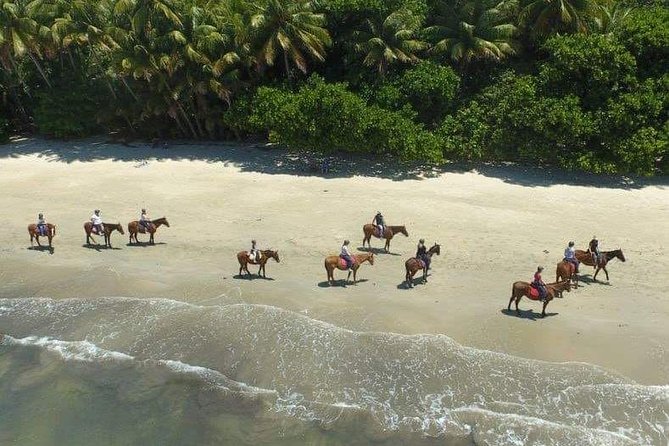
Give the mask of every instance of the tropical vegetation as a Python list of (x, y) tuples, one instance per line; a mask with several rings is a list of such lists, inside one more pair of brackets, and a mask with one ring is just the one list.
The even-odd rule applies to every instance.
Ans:
[(440, 162), (445, 160), (516, 161), (608, 173), (653, 174), (669, 170), (669, 7), (660, 0), (319, 0), (0, 0), (0, 143), (11, 134), (31, 132), (64, 139), (110, 132), (125, 138), (266, 139), (285, 147), (326, 152), (358, 152), (389, 159)]

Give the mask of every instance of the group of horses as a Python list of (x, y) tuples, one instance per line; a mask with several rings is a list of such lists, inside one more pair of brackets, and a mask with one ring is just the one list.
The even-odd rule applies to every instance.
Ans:
[[(572, 287), (577, 288), (579, 280), (575, 265), (567, 260), (563, 260), (557, 263), (555, 282), (546, 284), (546, 294), (543, 305), (541, 317), (545, 317), (547, 304), (556, 297), (562, 297), (562, 291), (570, 292)], [(621, 249), (615, 249), (617, 250), (601, 252), (598, 256), (594, 256), (590, 251), (576, 250), (575, 253), (576, 258), (581, 266), (588, 266), (596, 268), (593, 277), (593, 281), (596, 281), (597, 274), (601, 270), (605, 271), (607, 281), (610, 279), (606, 267), (609, 261), (616, 258), (625, 263), (626, 259)], [(538, 294), (530, 282), (517, 281), (512, 286), (512, 293), (508, 304), (507, 311), (511, 311), (511, 304), (515, 301), (516, 314), (521, 315), (518, 306), (520, 300), (524, 296), (532, 300), (538, 300)]]
[[(129, 235), (129, 244), (140, 244), (137, 234), (149, 233), (149, 244), (155, 244), (154, 236), (158, 228), (163, 225), (169, 227), (169, 223), (165, 217), (150, 221), (152, 223), (146, 226), (141, 224), (138, 220), (130, 222), (127, 226)], [(83, 227), (86, 235), (86, 244), (90, 245), (91, 241), (97, 245), (94, 235), (102, 235), (104, 238), (104, 246), (112, 249), (111, 238), (112, 232), (117, 231), (124, 236), (125, 233), (123, 227), (120, 223), (103, 223), (103, 233), (99, 234), (90, 221), (84, 223)], [(46, 223), (46, 231), (41, 232), (35, 223), (28, 225), (28, 232), (30, 236), (31, 247), (36, 242), (38, 247), (42, 247), (39, 237), (47, 237), (49, 249), (53, 249), (53, 239), (56, 234), (56, 225), (51, 223)]]

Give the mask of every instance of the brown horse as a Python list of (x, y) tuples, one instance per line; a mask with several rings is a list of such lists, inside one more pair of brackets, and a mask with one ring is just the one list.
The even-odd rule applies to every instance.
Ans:
[[(110, 241), (111, 233), (116, 230), (121, 234), (124, 235), (125, 233), (121, 224), (102, 223), (104, 230), (104, 237), (105, 247), (113, 248)], [(93, 235), (101, 235), (99, 234), (93, 233), (93, 224), (89, 221), (84, 223), (84, 228), (86, 235), (86, 244), (89, 245), (91, 240), (97, 245), (98, 244), (93, 237)]]
[[(423, 273), (422, 282), (425, 283), (427, 282), (427, 278), (428, 268), (426, 263), (420, 261), (416, 258), (409, 258), (405, 263), (405, 271), (406, 269), (405, 282), (410, 289), (413, 285), (413, 277), (418, 271), (422, 269)], [(428, 251), (427, 254), (429, 262), (434, 254), (440, 255), (440, 245), (435, 243)]]
[[(520, 311), (518, 307), (519, 302), (523, 296), (525, 296), (532, 300), (531, 293), (531, 284), (527, 282), (518, 281), (513, 283), (512, 288), (512, 294), (507, 309), (509, 312), (511, 307), (511, 303), (515, 300), (516, 313), (520, 316)], [(566, 280), (561, 282), (546, 284), (546, 297), (544, 301), (541, 315), (542, 319), (546, 314), (546, 308), (549, 302), (557, 295), (565, 291), (569, 292), (571, 287), (569, 280)]]
[(146, 228), (137, 221), (133, 221), (128, 224), (129, 239), (129, 243), (132, 244), (134, 239), (136, 243), (139, 243), (137, 236), (138, 233), (144, 233), (148, 232), (150, 236), (149, 244), (154, 244), (154, 235), (158, 227), (164, 225), (170, 227), (169, 223), (165, 217), (154, 220), (152, 220), (150, 228)]
[(576, 272), (576, 268), (574, 264), (565, 260), (557, 263), (556, 272), (556, 283), (565, 280), (569, 280), (573, 283), (575, 288), (579, 287), (578, 286), (578, 275)]
[(240, 277), (245, 270), (248, 275), (252, 275), (251, 274), (248, 269), (248, 264), (255, 265), (259, 265), (258, 277), (260, 276), (262, 271), (262, 277), (266, 278), (265, 272), (265, 268), (266, 264), (270, 258), (274, 259), (278, 264), (280, 261), (278, 251), (268, 250), (261, 250), (261, 257), (259, 261), (249, 259), (248, 251), (241, 251), (237, 253), (237, 259), (240, 265), (239, 273)]
[[(353, 275), (353, 283), (355, 284), (357, 280), (356, 275), (358, 269), (365, 261), (369, 261), (370, 265), (374, 264), (374, 253), (365, 253), (361, 254), (353, 255), (354, 263), (348, 270), (348, 275), (346, 280), (348, 283), (352, 271)], [(327, 273), (327, 280), (332, 286), (334, 283), (334, 276), (333, 274), (335, 269), (346, 270), (347, 268), (341, 266), (340, 261), (340, 257), (336, 255), (325, 257), (324, 265)]]
[[(33, 240), (35, 240), (40, 248), (42, 246), (39, 241), (39, 237), (42, 236), (38, 230), (37, 225), (33, 223), (33, 224), (28, 225), (28, 230), (30, 237), (31, 246), (33, 246)], [(48, 237), (49, 248), (52, 248), (52, 240), (56, 233), (56, 225), (49, 223), (47, 223), (47, 233), (46, 237)]]
[(596, 281), (596, 277), (599, 271), (603, 269), (606, 275), (606, 280), (609, 281), (609, 276), (606, 267), (607, 263), (614, 258), (618, 258), (622, 262), (626, 261), (625, 257), (621, 249), (617, 249), (617, 250), (601, 252), (596, 265), (593, 261), (591, 251), (576, 250), (575, 255), (578, 261), (585, 265), (597, 267), (592, 280)]
[(364, 236), (362, 246), (365, 247), (366, 242), (371, 250), (371, 237), (384, 238), (385, 240), (385, 244), (384, 248), (386, 252), (389, 252), (389, 248), (391, 239), (393, 238), (395, 234), (400, 233), (408, 237), (408, 233), (405, 226), (384, 226), (384, 232), (383, 237), (378, 237), (376, 234), (377, 227), (372, 224), (364, 224), (363, 229)]

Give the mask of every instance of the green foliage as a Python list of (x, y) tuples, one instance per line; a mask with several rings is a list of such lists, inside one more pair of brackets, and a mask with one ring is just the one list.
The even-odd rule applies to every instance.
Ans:
[(6, 118), (0, 117), (0, 143), (4, 143), (8, 141), (9, 139), (10, 133), (9, 135), (10, 129), (9, 123)]
[(635, 82), (636, 63), (634, 57), (620, 44), (615, 40), (602, 35), (576, 35), (572, 36), (557, 36), (548, 40), (545, 45), (545, 49), (548, 53), (548, 58), (541, 67), (540, 77), (545, 85), (546, 94), (558, 95), (573, 94), (580, 98), (584, 107), (591, 110), (599, 107), (612, 94), (617, 94), (628, 90)]
[(459, 88), (460, 78), (452, 68), (439, 65), (425, 61), (404, 72), (395, 84), (401, 97), (405, 98), (417, 112), (420, 120), (428, 125), (439, 122), (448, 111), (454, 108), (454, 102)]
[(663, 7), (634, 9), (619, 26), (614, 33), (635, 57), (640, 70), (645, 75), (660, 75), (666, 73), (669, 65), (669, 9)]
[(370, 153), (378, 155), (394, 155), (404, 159), (418, 159), (437, 160), (441, 157), (438, 138), (413, 122), (401, 113), (386, 110), (376, 106), (370, 106), (360, 97), (348, 90), (344, 84), (328, 84), (318, 77), (313, 77), (296, 93), (278, 89), (264, 87), (259, 89), (255, 99), (251, 121), (255, 125), (266, 130), (271, 140), (292, 148), (314, 150), (330, 152), (339, 151)]

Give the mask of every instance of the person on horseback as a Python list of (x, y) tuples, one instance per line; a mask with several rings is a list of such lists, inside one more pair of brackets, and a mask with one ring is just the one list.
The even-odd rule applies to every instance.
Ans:
[(547, 293), (546, 286), (542, 279), (541, 272), (545, 269), (541, 266), (538, 266), (537, 270), (534, 275), (532, 283), (532, 286), (538, 290), (540, 299), (541, 301), (545, 300)]
[(598, 241), (596, 236), (594, 234), (592, 239), (589, 243), (589, 248), (588, 250), (591, 254), (593, 262), (593, 268), (596, 268), (599, 260), (600, 254)]
[(379, 237), (383, 237), (385, 230), (385, 225), (384, 218), (379, 210), (377, 212), (373, 220), (372, 224), (376, 226), (379, 232)]
[(427, 249), (424, 242), (424, 239), (420, 239), (418, 244), (417, 247), (417, 251), (415, 257), (417, 259), (421, 261), (425, 264), (425, 268), (429, 270), (429, 257), (427, 254)]
[(38, 234), (42, 235), (42, 236), (46, 235), (48, 230), (46, 218), (45, 220), (43, 213), (39, 213), (38, 215), (37, 228)]
[(104, 234), (102, 219), (100, 215), (100, 210), (96, 209), (90, 219), (94, 230), (95, 230), (98, 235), (100, 235)]
[(350, 252), (348, 246), (351, 242), (348, 240), (344, 240), (341, 250), (340, 254), (340, 258), (344, 259), (345, 263), (346, 261), (347, 268), (351, 268), (353, 266), (354, 262), (354, 261)]
[(149, 231), (151, 227), (152, 223), (152, 222), (147, 213), (146, 209), (142, 208), (144, 209), (141, 209), (141, 215), (139, 221), (139, 225), (145, 228), (146, 231)]
[(249, 252), (249, 260), (257, 262), (260, 260), (260, 251), (257, 247), (257, 245), (256, 240), (252, 240), (252, 244), (251, 248)]
[(575, 269), (575, 273), (578, 273), (579, 263), (575, 255), (575, 243), (572, 241), (570, 241), (567, 248), (565, 250), (564, 254), (564, 258), (563, 260), (570, 263), (574, 265)]

